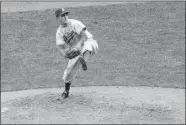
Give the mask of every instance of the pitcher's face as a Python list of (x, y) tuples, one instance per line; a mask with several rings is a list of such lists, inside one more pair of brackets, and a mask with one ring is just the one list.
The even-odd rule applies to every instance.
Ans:
[(60, 16), (57, 18), (58, 22), (58, 23), (62, 25), (67, 24), (68, 20), (68, 16), (66, 14), (61, 16)]

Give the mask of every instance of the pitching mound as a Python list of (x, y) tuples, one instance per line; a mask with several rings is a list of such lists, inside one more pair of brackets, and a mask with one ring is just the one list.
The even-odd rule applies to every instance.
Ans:
[(56, 100), (62, 90), (60, 89), (42, 89), (22, 91), (12, 92), (7, 92), (1, 93), (1, 124), (10, 123), (17, 124), (15, 123), (30, 124), (37, 124), (41, 123), (43, 124), (47, 123), (54, 124), (69, 124), (67, 123), (76, 124), (85, 124), (92, 123), (103, 124), (101, 123), (110, 124), (116, 124), (147, 123), (145, 124), (154, 123), (164, 123), (168, 124), (170, 123), (181, 124), (185, 123), (185, 90), (183, 89), (159, 88), (141, 87), (75, 87), (71, 89), (71, 94), (69, 98), (62, 101), (58, 101)]

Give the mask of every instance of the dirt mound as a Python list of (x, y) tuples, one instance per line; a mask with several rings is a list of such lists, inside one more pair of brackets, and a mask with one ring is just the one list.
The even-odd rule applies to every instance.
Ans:
[(65, 124), (69, 123), (73, 124), (78, 123), (78, 124), (99, 123), (117, 124), (146, 123), (167, 123), (165, 124), (174, 123), (185, 123), (185, 109), (184, 89), (173, 89), (161, 88), (139, 87), (78, 87), (73, 89), (69, 98), (63, 101), (58, 101), (56, 100), (60, 93), (61, 89), (30, 90), (26, 91), (10, 92), (2, 93), (2, 99), (1, 108), (3, 109), (1, 113), (2, 123), (9, 123), (36, 124), (40, 123), (44, 124), (46, 123), (57, 124)]

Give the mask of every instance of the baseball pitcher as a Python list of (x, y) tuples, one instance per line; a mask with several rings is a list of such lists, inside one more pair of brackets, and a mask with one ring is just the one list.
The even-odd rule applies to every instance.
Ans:
[(59, 50), (63, 55), (65, 58), (69, 59), (67, 67), (64, 72), (63, 78), (65, 85), (65, 89), (60, 98), (64, 99), (68, 97), (71, 84), (73, 80), (77, 74), (80, 65), (85, 72), (87, 69), (87, 62), (93, 55), (97, 54), (98, 49), (98, 45), (96, 41), (94, 40), (92, 35), (87, 29), (85, 25), (81, 22), (77, 20), (72, 19), (68, 19), (68, 16), (70, 12), (68, 12), (63, 9), (59, 9), (55, 11), (55, 15), (57, 20), (59, 24), (59, 26), (56, 33), (56, 44), (59, 49)]

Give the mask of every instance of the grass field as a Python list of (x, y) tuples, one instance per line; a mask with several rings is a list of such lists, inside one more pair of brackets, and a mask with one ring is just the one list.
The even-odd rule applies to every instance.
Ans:
[[(73, 84), (73, 86), (153, 86), (164, 87), (185, 88), (185, 2), (148, 2), (144, 3), (135, 3), (118, 5), (96, 6), (77, 8), (66, 8), (72, 12), (68, 17), (80, 20), (86, 25), (89, 31), (93, 34), (99, 45), (99, 52), (97, 56), (93, 58), (92, 62), (88, 64), (89, 68), (87, 72), (80, 71), (76, 79)], [(55, 34), (58, 26), (54, 15), (55, 9), (49, 9), (51, 10), (8, 13), (1, 13), (1, 91), (7, 91), (37, 88), (42, 88), (59, 87), (64, 85), (62, 78), (67, 62), (62, 56), (58, 55), (58, 51), (55, 44)]]

